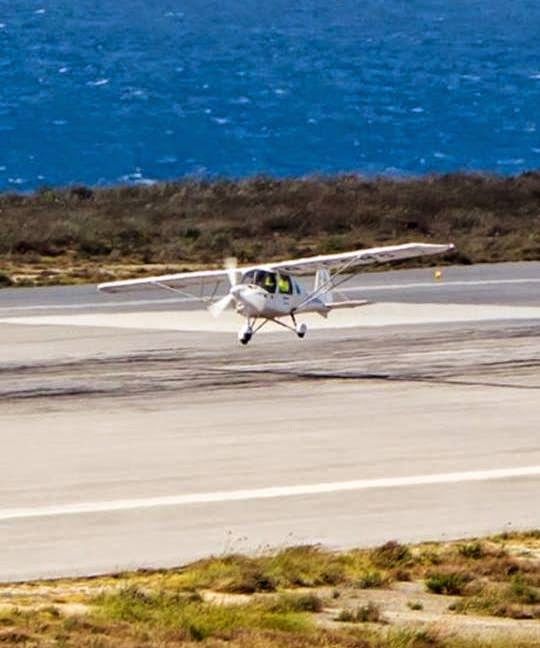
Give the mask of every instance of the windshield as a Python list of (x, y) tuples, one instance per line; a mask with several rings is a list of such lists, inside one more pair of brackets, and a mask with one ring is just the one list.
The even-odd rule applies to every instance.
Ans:
[(250, 284), (254, 284), (264, 288), (266, 290), (271, 293), (275, 293), (277, 284), (276, 273), (260, 270), (256, 270), (245, 273), (241, 283)]

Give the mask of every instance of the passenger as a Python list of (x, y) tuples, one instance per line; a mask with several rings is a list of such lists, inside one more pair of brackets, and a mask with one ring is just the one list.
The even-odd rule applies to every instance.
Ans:
[(280, 276), (278, 284), (279, 292), (285, 294), (289, 294), (291, 293), (291, 289), (290, 280), (288, 277)]

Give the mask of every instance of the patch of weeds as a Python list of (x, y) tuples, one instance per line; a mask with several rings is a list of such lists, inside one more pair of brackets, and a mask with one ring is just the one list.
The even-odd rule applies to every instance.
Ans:
[(440, 552), (433, 548), (429, 548), (421, 552), (419, 558), (420, 562), (424, 565), (433, 565), (437, 566), (443, 563), (443, 558), (440, 553)]
[(289, 608), (274, 609), (265, 602), (254, 601), (244, 605), (216, 605), (193, 599), (189, 596), (160, 593), (150, 594), (132, 588), (112, 594), (104, 595), (97, 600), (97, 619), (135, 623), (140, 627), (176, 629), (183, 634), (184, 640), (201, 641), (213, 636), (231, 637), (233, 633), (242, 630), (272, 630), (297, 634), (311, 631), (314, 625), (305, 613), (292, 610), (293, 604), (289, 601)]
[(351, 623), (378, 623), (382, 620), (379, 606), (378, 606), (371, 601), (354, 609), (343, 609), (338, 615), (335, 620), (340, 622)]
[(321, 598), (315, 594), (311, 593), (285, 593), (280, 595), (276, 598), (267, 602), (268, 609), (275, 612), (304, 612), (317, 613), (321, 612), (324, 606)]
[(366, 589), (379, 588), (386, 584), (387, 580), (383, 576), (381, 572), (374, 570), (363, 572), (358, 579), (354, 581), (354, 586), (359, 589)]
[(462, 594), (464, 587), (471, 579), (470, 575), (465, 572), (455, 571), (440, 571), (429, 572), (425, 580), (425, 584), (428, 591), (435, 594), (452, 595), (458, 595)]
[(538, 611), (534, 606), (540, 602), (540, 594), (537, 590), (526, 583), (521, 575), (516, 575), (510, 584), (505, 585), (497, 584), (487, 584), (473, 596), (468, 596), (454, 604), (454, 610), (465, 614), (470, 612), (517, 619), (531, 619), (536, 617)]
[(478, 541), (475, 541), (467, 543), (458, 545), (458, 552), (460, 556), (467, 559), (478, 560), (484, 557), (486, 553), (482, 543)]
[(269, 573), (281, 587), (299, 586), (304, 587), (311, 587), (325, 585), (337, 585), (345, 580), (345, 569), (346, 561), (343, 557), (324, 550), (318, 546), (306, 545), (284, 549), (269, 559), (267, 568)]
[(31, 634), (17, 629), (11, 630), (0, 630), (0, 644), (9, 645), (7, 646), (16, 645), (27, 645), (34, 639)]
[(405, 545), (403, 545), (396, 541), (390, 541), (373, 550), (370, 555), (370, 557), (374, 565), (382, 569), (390, 569), (399, 567), (412, 562), (412, 555), (410, 549)]
[(532, 605), (540, 603), (540, 592), (535, 588), (529, 585), (521, 574), (517, 574), (512, 577), (512, 579), (508, 589), (508, 597), (514, 602), (528, 605)]
[(391, 577), (397, 581), (404, 582), (410, 582), (412, 579), (411, 573), (408, 569), (399, 568), (392, 570)]
[(208, 588), (224, 592), (249, 594), (259, 592), (270, 592), (276, 589), (276, 582), (266, 570), (260, 560), (237, 555), (231, 555), (221, 558), (216, 558), (200, 561), (188, 567), (178, 580), (180, 585), (184, 589)]
[[(377, 644), (377, 648), (430, 648), (434, 647), (441, 648), (446, 645), (439, 639), (438, 635), (434, 630), (426, 629), (398, 628), (400, 629), (392, 629), (385, 634), (384, 642)], [(458, 648), (455, 645), (447, 648)]]
[(418, 601), (407, 601), (407, 607), (412, 610), (417, 611), (419, 610), (423, 610), (424, 607), (422, 603)]

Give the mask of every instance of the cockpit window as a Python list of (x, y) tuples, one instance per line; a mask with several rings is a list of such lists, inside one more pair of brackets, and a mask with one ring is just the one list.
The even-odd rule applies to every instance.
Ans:
[(281, 294), (292, 294), (292, 283), (290, 277), (282, 275), (280, 275), (278, 282), (278, 289)]
[(276, 273), (274, 273), (262, 270), (254, 270), (246, 273), (241, 281), (246, 284), (254, 284), (262, 287), (270, 293), (275, 293), (277, 282)]

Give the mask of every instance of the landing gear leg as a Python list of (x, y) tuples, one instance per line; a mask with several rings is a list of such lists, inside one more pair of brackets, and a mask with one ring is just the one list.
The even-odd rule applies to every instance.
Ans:
[(299, 338), (304, 338), (307, 332), (307, 327), (305, 323), (300, 323), (302, 324), (297, 323), (296, 319), (293, 313), (291, 313), (291, 317), (293, 321), (294, 325), (294, 329), (296, 333)]

